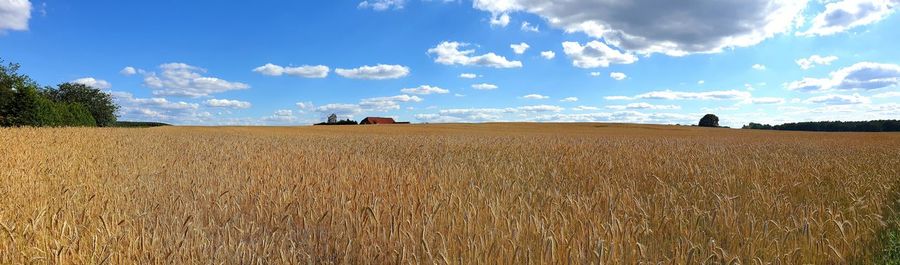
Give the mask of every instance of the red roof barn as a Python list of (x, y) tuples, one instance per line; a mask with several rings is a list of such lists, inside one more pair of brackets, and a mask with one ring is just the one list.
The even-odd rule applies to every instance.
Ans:
[(360, 122), (360, 124), (394, 124), (396, 123), (393, 118), (373, 117), (367, 117)]

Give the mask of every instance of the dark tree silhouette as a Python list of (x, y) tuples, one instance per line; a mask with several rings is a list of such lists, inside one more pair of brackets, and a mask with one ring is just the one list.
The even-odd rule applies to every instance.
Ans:
[(706, 114), (700, 121), (698, 125), (702, 127), (719, 127), (719, 119), (716, 115), (712, 114)]

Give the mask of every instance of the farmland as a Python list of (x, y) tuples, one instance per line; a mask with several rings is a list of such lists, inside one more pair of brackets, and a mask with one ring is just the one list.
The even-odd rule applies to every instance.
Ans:
[(900, 173), (900, 133), (816, 133), (715, 129), (671, 126), (594, 124), (458, 124), (454, 125), (283, 127), (165, 127), (141, 129), (111, 128), (0, 128), (0, 263), (372, 263), (376, 264), (427, 263), (449, 264), (630, 263), (634, 262), (778, 264), (872, 263), (880, 254), (880, 235), (897, 223)]

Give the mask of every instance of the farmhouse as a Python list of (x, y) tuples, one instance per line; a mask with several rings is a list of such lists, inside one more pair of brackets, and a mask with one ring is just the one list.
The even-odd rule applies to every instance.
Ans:
[(361, 126), (363, 124), (394, 124), (398, 123), (392, 118), (374, 117), (367, 117), (360, 122)]

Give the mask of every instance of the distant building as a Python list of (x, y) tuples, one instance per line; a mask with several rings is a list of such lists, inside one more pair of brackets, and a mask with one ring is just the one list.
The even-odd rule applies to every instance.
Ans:
[(360, 124), (395, 124), (398, 122), (395, 122), (393, 118), (373, 117), (367, 117), (360, 122)]
[(332, 114), (328, 116), (327, 123), (331, 124), (336, 123), (337, 123), (337, 115), (333, 113)]

